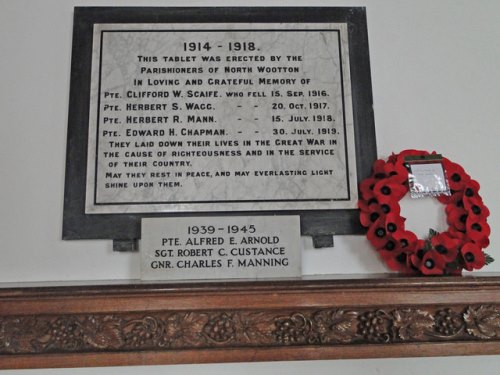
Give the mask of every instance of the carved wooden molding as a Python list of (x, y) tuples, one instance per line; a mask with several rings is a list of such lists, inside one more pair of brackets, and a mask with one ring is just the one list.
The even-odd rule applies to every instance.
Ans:
[[(164, 363), (282, 359), (301, 359), (387, 356), (387, 347), (394, 349), (390, 356), (500, 353), (500, 277), (459, 278), (344, 280), (301, 281), (257, 283), (108, 285), (92, 286), (13, 288), (0, 289), (0, 368), (90, 365), (87, 360), (92, 357), (91, 365), (142, 364), (146, 355), (151, 363)], [(213, 355), (210, 359), (203, 357), (209, 349)], [(255, 355), (264, 350), (268, 351), (266, 355)], [(429, 348), (421, 353), (416, 351), (424, 347)], [(128, 354), (127, 360), (118, 354)], [(365, 349), (372, 348), (367, 356)]]

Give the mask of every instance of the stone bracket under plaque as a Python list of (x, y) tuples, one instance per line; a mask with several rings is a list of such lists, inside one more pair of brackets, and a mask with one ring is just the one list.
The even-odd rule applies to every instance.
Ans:
[(334, 239), (333, 235), (318, 235), (316, 236), (312, 236), (313, 243), (313, 247), (316, 249), (332, 247), (334, 247)]
[(139, 246), (138, 241), (137, 239), (127, 240), (118, 240), (114, 239), (113, 242), (113, 251), (118, 252), (135, 252), (139, 251)]

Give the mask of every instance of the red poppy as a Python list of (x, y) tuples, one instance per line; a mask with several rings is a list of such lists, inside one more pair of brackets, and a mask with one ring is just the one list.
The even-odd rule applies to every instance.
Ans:
[(368, 227), (383, 215), (379, 205), (377, 204), (373, 204), (368, 206), (366, 206), (366, 210), (365, 208), (361, 209), (360, 218), (360, 222), (362, 226), (367, 227)]
[(379, 205), (379, 201), (373, 196), (366, 200), (359, 200), (358, 202), (358, 206), (360, 209), (361, 210), (367, 212), (371, 210), (371, 206), (374, 205)]
[(418, 240), (416, 236), (413, 232), (402, 230), (398, 230), (397, 232), (388, 234), (387, 241), (383, 247), (379, 248), (379, 252), (386, 251), (393, 254), (399, 254), (400, 252), (411, 253), (415, 250), (415, 246)]
[[(457, 208), (464, 208), (464, 199), (463, 192), (459, 191), (456, 191), (458, 192), (454, 192), (452, 195), (446, 196), (438, 196), (438, 200), (442, 203), (447, 205), (448, 206), (454, 205)], [(446, 197), (446, 200), (442, 199), (442, 197)], [(450, 209), (452, 207), (448, 208), (446, 209)]]
[(386, 229), (385, 222), (385, 216), (376, 220), (369, 228), (367, 234), (368, 239), (376, 249), (380, 249), (386, 244), (389, 237)]
[(388, 177), (388, 180), (395, 183), (400, 184), (404, 184), (408, 179), (408, 171), (402, 164), (386, 163), (384, 170)]
[(461, 241), (461, 242), (465, 242), (466, 240), (466, 236), (465, 231), (457, 230), (455, 227), (451, 226), (453, 227), (449, 227), (446, 233), (452, 237), (457, 239)]
[(383, 249), (379, 250), (379, 254), (391, 270), (407, 274), (413, 274), (417, 272), (411, 266), (409, 253), (401, 249), (398, 251), (388, 251)]
[(386, 163), (384, 160), (380, 159), (375, 161), (373, 166), (372, 169), (372, 174), (375, 179), (382, 179), (387, 177), (386, 173), (385, 172), (385, 167)]
[(459, 208), (454, 204), (452, 203), (447, 205), (445, 210), (447, 214), (447, 223), (458, 230), (464, 231), (466, 228), (466, 223), (468, 216), (467, 211), (463, 208)]
[(459, 239), (454, 238), (450, 236), (446, 233), (439, 233), (431, 238), (431, 244), (434, 249), (441, 255), (445, 262), (449, 263), (456, 259), (461, 242)]
[(361, 198), (364, 200), (368, 201), (370, 198), (374, 197), (373, 189), (377, 181), (375, 178), (369, 177), (371, 178), (366, 179), (360, 183), (359, 188), (361, 194)]
[(400, 243), (401, 248), (405, 250), (407, 252), (414, 252), (416, 248), (418, 242), (418, 238), (417, 237), (413, 232), (405, 230), (399, 230), (392, 235), (392, 237)]
[(391, 270), (401, 272), (407, 274), (416, 273), (414, 272), (418, 270), (412, 268), (410, 260), (411, 251), (406, 251), (409, 249), (403, 249), (394, 238), (389, 237), (386, 245), (382, 248), (377, 251), (380, 256)]
[(442, 255), (436, 251), (432, 250), (428, 250), (423, 256), (420, 266), (420, 271), (425, 275), (442, 275), (446, 267), (446, 263)]
[(469, 238), (483, 248), (487, 247), (489, 244), (489, 240), (488, 238), (490, 234), (491, 230), (485, 219), (478, 220), (473, 217), (468, 217), (466, 224), (466, 234), (468, 238)]
[(445, 158), (443, 158), (443, 165), (450, 189), (454, 191), (459, 191), (463, 190), (466, 185), (470, 180), (470, 177), (464, 170), (461, 166), (457, 164), (452, 162)]
[(478, 192), (480, 188), (480, 186), (478, 182), (474, 180), (470, 179), (464, 187), (463, 192), (464, 199), (478, 198), (480, 199)]
[(469, 242), (462, 247), (461, 251), (462, 257), (464, 261), (464, 267), (467, 271), (471, 271), (474, 269), (478, 269), (482, 268), (485, 264), (485, 255), (480, 247), (476, 244)]
[(376, 183), (373, 190), (375, 197), (377, 198), (381, 197), (383, 199), (389, 197), (393, 200), (398, 201), (402, 199), (407, 192), (408, 188), (400, 184), (392, 183), (385, 179)]
[(400, 206), (398, 202), (384, 197), (379, 198), (379, 205), (381, 212), (385, 215), (393, 214), (394, 215), (399, 216), (401, 211), (401, 210)]
[(384, 260), (390, 269), (407, 274), (415, 274), (419, 270), (415, 267), (412, 267), (411, 258), (415, 252), (416, 246), (418, 240), (415, 234), (409, 231), (400, 230), (394, 233), (393, 235), (388, 237), (387, 243), (382, 248), (378, 249), (378, 253)]
[(480, 198), (476, 197), (469, 198), (465, 197), (463, 203), (464, 203), (464, 207), (467, 211), (469, 215), (473, 217), (476, 220), (481, 220), (481, 219), (485, 220), (490, 214), (489, 209), (485, 206)]
[(399, 215), (391, 213), (392, 214), (388, 214), (385, 218), (385, 227), (388, 233), (393, 234), (399, 231), (405, 230), (404, 229), (404, 223), (406, 219), (402, 217)]
[(401, 263), (397, 261), (396, 257), (400, 257), (401, 260), (401, 253), (402, 253), (401, 249), (397, 250), (396, 249), (388, 250), (389, 244), (392, 244), (393, 246), (397, 246), (395, 241), (389, 239), (387, 243), (383, 248), (377, 250), (378, 254), (389, 267), (392, 270), (401, 272), (407, 267), (405, 262)]
[(425, 254), (428, 250), (426, 248), (426, 242), (423, 240), (417, 240), (416, 245), (415, 243), (415, 248), (410, 257), (410, 261), (413, 267), (417, 269), (420, 269), (421, 264), (423, 260)]
[(398, 203), (390, 200), (385, 201), (387, 202), (382, 202), (374, 203), (369, 205), (366, 203), (359, 203), (358, 205), (361, 211), (360, 214), (360, 220), (361, 224), (365, 227), (369, 226), (379, 218), (384, 217), (389, 214), (400, 216), (400, 207)]

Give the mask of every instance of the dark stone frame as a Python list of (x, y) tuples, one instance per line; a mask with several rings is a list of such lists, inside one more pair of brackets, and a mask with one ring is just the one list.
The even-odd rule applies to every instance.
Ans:
[[(369, 176), (372, 164), (376, 157), (376, 146), (367, 31), (365, 9), (356, 7), (205, 7), (201, 8), (185, 7), (160, 8), (154, 7), (75, 7), (68, 128), (63, 227), (63, 239), (115, 239), (115, 250), (133, 250), (135, 240), (141, 237), (140, 224), (142, 217), (182, 216), (214, 216), (213, 212), (141, 214), (109, 214), (85, 215), (85, 201), (90, 89), (93, 25), (99, 23), (180, 23), (277, 22), (300, 23), (343, 22), (348, 24), (349, 51), (353, 104), (353, 112), (358, 182)], [(299, 214), (301, 218), (301, 234), (313, 236), (314, 245), (318, 247), (333, 245), (332, 234), (362, 234), (364, 230), (359, 223), (357, 209), (337, 210), (313, 210), (232, 212), (216, 213), (225, 215), (280, 214), (286, 215)]]

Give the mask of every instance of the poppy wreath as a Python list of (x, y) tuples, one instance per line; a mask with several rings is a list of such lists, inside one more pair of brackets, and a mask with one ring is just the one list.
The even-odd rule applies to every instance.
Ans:
[(486, 223), (489, 212), (478, 192), (481, 185), (467, 174), (461, 166), (445, 158), (441, 159), (450, 190), (451, 195), (441, 195), (436, 198), (445, 206), (447, 221), (449, 226), (447, 231), (439, 233), (431, 229), (428, 238), (420, 239), (412, 232), (405, 228), (405, 218), (401, 216), (399, 202), (409, 190), (408, 178), (410, 173), (404, 158), (411, 156), (426, 156), (431, 154), (420, 150), (405, 150), (398, 154), (392, 154), (387, 161), (378, 160), (374, 163), (372, 175), (360, 184), (360, 199), (358, 203), (360, 210), (360, 222), (367, 230), (367, 238), (390, 269), (406, 274), (439, 275), (461, 275), (463, 269), (470, 271), (480, 269), (494, 260), (483, 251), (489, 244), (490, 226)]

